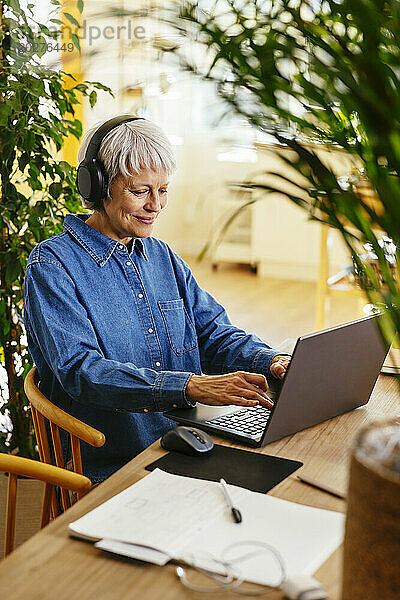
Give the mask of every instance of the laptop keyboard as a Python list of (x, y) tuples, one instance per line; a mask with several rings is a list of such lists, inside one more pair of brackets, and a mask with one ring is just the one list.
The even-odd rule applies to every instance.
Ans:
[(242, 434), (255, 435), (259, 436), (263, 433), (271, 413), (270, 410), (260, 405), (253, 406), (244, 410), (227, 414), (208, 420), (203, 422), (214, 426), (216, 425)]

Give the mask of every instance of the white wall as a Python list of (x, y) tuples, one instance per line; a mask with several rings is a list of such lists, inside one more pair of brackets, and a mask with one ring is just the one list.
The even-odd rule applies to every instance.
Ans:
[[(260, 257), (260, 274), (265, 276), (282, 277), (286, 279), (307, 280), (316, 280), (318, 276), (318, 268), (320, 252), (320, 244), (321, 224), (310, 220), (306, 212), (283, 196), (273, 194), (264, 198), (256, 207), (255, 229), (254, 233), (256, 246)], [(349, 174), (352, 164), (350, 157), (340, 150), (328, 150), (316, 149), (317, 153), (324, 162), (328, 165), (339, 175)], [(350, 264), (351, 260), (339, 234), (332, 229), (329, 236), (331, 270), (335, 272), (340, 270), (344, 264)], [(259, 148), (259, 159), (258, 163), (261, 170), (274, 171), (288, 175), (286, 166), (278, 157), (273, 147)], [(280, 182), (280, 186), (285, 189), (285, 184)], [(274, 181), (271, 176), (267, 181)], [(286, 189), (290, 191), (289, 184)]]
[[(213, 203), (229, 195), (228, 184), (253, 178), (255, 174), (261, 180), (260, 173), (270, 171), (286, 172), (287, 168), (280, 161), (273, 147), (258, 149), (257, 163), (217, 162), (218, 151), (215, 140), (200, 138), (180, 148), (179, 170), (171, 188), (169, 206), (157, 225), (156, 235), (164, 239), (179, 252), (189, 255), (197, 254), (220, 224), (214, 222)], [(307, 213), (283, 196), (276, 194), (265, 195), (258, 193), (259, 201), (254, 205), (253, 228), (253, 254), (259, 264), (259, 275), (264, 276), (279, 277), (296, 280), (316, 280), (318, 275), (321, 225), (309, 220)], [(340, 236), (333, 229), (329, 237), (332, 273), (338, 271), (350, 261)], [(324, 159), (339, 174), (347, 174), (351, 168), (350, 159), (342, 152), (320, 151)], [(263, 177), (264, 181), (272, 181), (272, 178)]]

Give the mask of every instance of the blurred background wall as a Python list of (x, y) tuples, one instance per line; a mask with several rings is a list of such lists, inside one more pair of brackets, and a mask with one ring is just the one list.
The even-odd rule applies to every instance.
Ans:
[[(301, 210), (277, 194), (266, 196), (245, 186), (246, 181), (272, 181), (264, 176), (266, 171), (281, 171), (286, 168), (279, 158), (273, 138), (253, 128), (224, 105), (212, 83), (203, 81), (182, 70), (175, 55), (162, 53), (160, 48), (176, 47), (177, 41), (160, 18), (169, 4), (168, 0), (130, 2), (120, 1), (86, 0), (82, 16), (80, 40), (83, 54), (63, 53), (62, 66), (68, 72), (73, 72), (78, 79), (98, 80), (113, 89), (114, 97), (99, 92), (99, 101), (92, 110), (87, 102), (82, 108), (84, 130), (102, 119), (124, 113), (132, 113), (151, 119), (161, 126), (173, 144), (178, 159), (178, 170), (171, 183), (168, 208), (158, 219), (154, 234), (171, 245), (175, 251), (188, 258), (197, 256), (206, 243), (212, 242), (228, 217), (242, 203), (257, 199), (232, 225), (218, 248), (209, 248), (208, 259), (214, 267), (224, 264), (248, 264), (259, 277), (276, 278), (287, 281), (312, 282), (321, 288), (322, 278), (340, 272), (351, 262), (337, 234), (324, 232), (318, 223), (310, 221)], [(347, 175), (353, 166), (343, 151), (321, 147), (316, 148), (339, 175)], [(184, 49), (186, 54), (201, 64), (202, 58), (199, 49), (187, 42)], [(76, 155), (77, 146), (73, 141), (67, 158), (72, 161)], [(349, 313), (349, 319), (359, 314), (358, 309)], [(316, 324), (322, 327), (323, 321), (316, 316)], [(152, 17), (147, 16), (148, 9), (152, 9)]]

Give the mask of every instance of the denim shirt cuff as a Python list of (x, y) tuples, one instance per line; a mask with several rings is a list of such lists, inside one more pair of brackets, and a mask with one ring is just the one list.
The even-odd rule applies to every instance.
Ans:
[(251, 364), (251, 368), (252, 372), (261, 373), (267, 376), (271, 376), (270, 368), (272, 361), (275, 356), (290, 356), (289, 354), (272, 349), (262, 349), (258, 351), (253, 360)]
[(162, 371), (154, 384), (154, 400), (157, 411), (162, 412), (174, 408), (185, 408), (192, 407), (195, 405), (186, 398), (185, 390), (192, 373), (175, 371)]

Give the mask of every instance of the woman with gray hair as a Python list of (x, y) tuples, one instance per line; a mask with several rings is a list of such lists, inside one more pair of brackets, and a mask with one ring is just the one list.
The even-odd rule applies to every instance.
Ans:
[(283, 378), (289, 358), (279, 354), (259, 339), (232, 325), (223, 307), (209, 294), (200, 288), (186, 263), (165, 243), (151, 236), (155, 219), (166, 206), (169, 180), (176, 167), (173, 150), (165, 135), (154, 123), (137, 117), (121, 116), (104, 122), (87, 132), (80, 150), (77, 183), (84, 205), (92, 214), (66, 214), (63, 232), (38, 244), (31, 253), (26, 270), (24, 315), (29, 348), (39, 373), (41, 392), (64, 410), (103, 432), (107, 441), (101, 449), (82, 444), (84, 471), (94, 482), (102, 481), (175, 425), (162, 414), (169, 409), (193, 406), (195, 402), (213, 405), (272, 406), (267, 394), (267, 374)]

